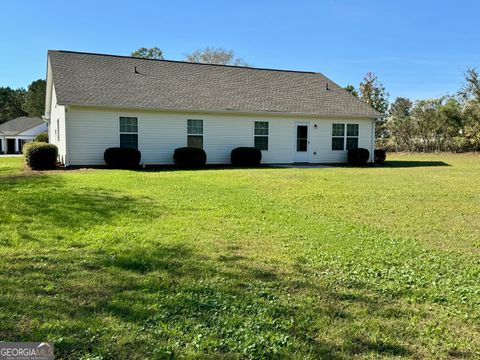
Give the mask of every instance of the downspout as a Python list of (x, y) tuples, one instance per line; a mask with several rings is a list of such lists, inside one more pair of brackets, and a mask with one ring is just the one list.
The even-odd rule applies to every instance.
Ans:
[(372, 137), (371, 154), (371, 163), (374, 163), (374, 159), (375, 143), (376, 139), (375, 138), (375, 124), (376, 120), (375, 118), (372, 122)]

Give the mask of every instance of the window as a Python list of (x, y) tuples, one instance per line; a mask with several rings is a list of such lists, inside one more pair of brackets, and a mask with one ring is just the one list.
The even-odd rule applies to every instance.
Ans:
[(347, 124), (347, 131), (346, 148), (347, 150), (352, 149), (354, 149), (358, 148), (359, 124)]
[(268, 143), (269, 127), (269, 123), (267, 122), (255, 122), (254, 125), (254, 147), (260, 150), (268, 150)]
[(346, 124), (346, 133), (345, 130), (345, 124), (332, 124), (332, 150), (346, 150), (358, 148), (359, 124)]
[(203, 149), (203, 120), (193, 119), (188, 119), (187, 122), (187, 146), (190, 147), (200, 148)]
[(138, 117), (119, 117), (120, 141), (120, 147), (125, 148), (133, 148), (138, 149)]
[(57, 127), (56, 131), (57, 135), (57, 142), (60, 142), (60, 132), (59, 123), (59, 119), (57, 119), (57, 124), (56, 122)]
[(344, 142), (345, 128), (345, 124), (333, 124), (332, 133), (332, 150), (344, 150)]

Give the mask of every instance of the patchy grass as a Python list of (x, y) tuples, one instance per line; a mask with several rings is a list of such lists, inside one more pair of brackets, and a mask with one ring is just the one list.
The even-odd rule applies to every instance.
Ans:
[(58, 358), (98, 359), (189, 358), (245, 358), (276, 357), (348, 359), (353, 358), (478, 358), (480, 354), (480, 155), (457, 155), (393, 156), (385, 167), (365, 168), (291, 169), (236, 169), (197, 171), (119, 171), (105, 170), (22, 173), (22, 159), (0, 159), (0, 339), (12, 341), (54, 341)]

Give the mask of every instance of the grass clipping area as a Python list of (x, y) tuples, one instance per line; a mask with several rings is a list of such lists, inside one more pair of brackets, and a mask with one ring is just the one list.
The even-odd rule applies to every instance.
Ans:
[(385, 166), (372, 168), (282, 169), (244, 169), (181, 171), (119, 171), (111, 170), (23, 172), (22, 159), (0, 159), (0, 339), (7, 341), (54, 341), (56, 357), (72, 359), (217, 358), (440, 358), (480, 358), (480, 155), (456, 155), (392, 156)]

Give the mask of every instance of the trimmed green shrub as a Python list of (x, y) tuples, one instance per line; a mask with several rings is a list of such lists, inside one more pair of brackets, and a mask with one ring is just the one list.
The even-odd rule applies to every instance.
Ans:
[(141, 157), (141, 152), (134, 148), (129, 148), (113, 147), (105, 150), (104, 155), (104, 160), (107, 165), (112, 168), (119, 169), (133, 169), (138, 168), (140, 163)]
[(363, 148), (358, 148), (356, 149), (352, 149), (348, 150), (348, 163), (352, 164), (353, 165), (366, 165), (368, 161), (370, 154), (368, 150)]
[(260, 150), (256, 148), (252, 147), (239, 147), (231, 150), (231, 163), (236, 166), (259, 166), (262, 158), (262, 154)]
[(54, 169), (56, 165), (58, 153), (58, 149), (55, 145), (42, 142), (28, 142), (23, 147), (23, 155), (24, 155), (26, 164), (32, 169), (37, 170), (41, 170)]
[(192, 147), (183, 147), (175, 149), (173, 156), (174, 163), (179, 166), (184, 167), (200, 167), (206, 164), (207, 157), (205, 152), (203, 149)]
[(375, 150), (374, 151), (374, 162), (380, 164), (384, 164), (384, 163), (386, 159), (386, 150), (382, 149), (377, 149)]
[(49, 142), (48, 133), (46, 132), (42, 132), (35, 137), (34, 141), (37, 142), (43, 142), (47, 143)]

